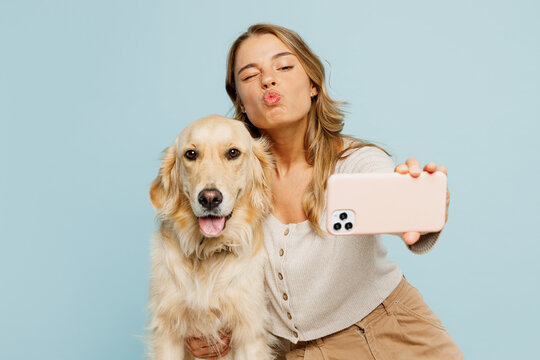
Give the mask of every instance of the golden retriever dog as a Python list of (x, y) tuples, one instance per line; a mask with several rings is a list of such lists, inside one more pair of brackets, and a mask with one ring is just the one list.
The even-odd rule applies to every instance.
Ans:
[(158, 175), (150, 187), (151, 204), (158, 210), (159, 228), (152, 244), (152, 259), (149, 298), (149, 354), (152, 359), (192, 359), (191, 353), (185, 349), (185, 338), (201, 335), (217, 341), (219, 329), (231, 330), (231, 337), (229, 359), (264, 360), (272, 358), (265, 326), (267, 320), (263, 269), (266, 258), (261, 229), (263, 217), (270, 210), (271, 202), (269, 179), (272, 163), (264, 140), (252, 138), (242, 122), (215, 115), (198, 120), (187, 126), (166, 150)]

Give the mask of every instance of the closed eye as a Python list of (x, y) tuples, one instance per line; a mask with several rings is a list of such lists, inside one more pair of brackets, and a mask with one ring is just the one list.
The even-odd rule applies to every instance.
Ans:
[(280, 67), (278, 70), (289, 70), (293, 68), (294, 66), (291, 65), (289, 66)]
[(245, 81), (250, 79), (258, 75), (259, 74), (252, 74), (250, 75), (249, 75), (246, 77), (241, 80), (244, 81)]

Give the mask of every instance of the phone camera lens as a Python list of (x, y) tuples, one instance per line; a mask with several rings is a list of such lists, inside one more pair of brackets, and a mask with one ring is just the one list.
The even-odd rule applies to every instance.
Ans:
[(352, 229), (353, 225), (351, 222), (347, 222), (345, 225), (345, 229), (348, 230)]
[(335, 231), (336, 230), (337, 231), (341, 229), (341, 224), (339, 223), (335, 223), (333, 227)]
[(347, 213), (344, 212), (339, 215), (340, 220), (344, 220), (347, 219)]

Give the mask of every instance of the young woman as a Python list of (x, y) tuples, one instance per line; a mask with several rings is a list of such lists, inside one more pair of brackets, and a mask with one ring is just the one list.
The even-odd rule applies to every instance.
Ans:
[[(271, 318), (270, 331), (281, 339), (287, 348), (286, 359), (461, 359), (463, 355), (437, 317), (424, 302), (420, 293), (406, 281), (400, 268), (386, 258), (386, 252), (379, 235), (352, 236), (346, 240), (325, 234), (323, 217), (326, 179), (334, 173), (377, 172), (397, 172), (416, 177), (422, 172), (417, 159), (411, 158), (396, 167), (387, 153), (375, 145), (342, 135), (343, 115), (337, 102), (331, 99), (326, 91), (324, 67), (318, 58), (295, 32), (275, 25), (258, 24), (252, 26), (234, 42), (229, 52), (226, 83), (226, 89), (235, 107), (235, 117), (245, 122), (254, 136), (266, 136), (270, 141), (276, 167), (271, 180), (274, 207), (264, 224), (265, 245), (270, 258), (265, 271)], [(221, 344), (208, 343), (204, 338), (191, 338), (186, 343), (194, 356), (201, 359), (217, 359), (229, 352), (230, 333), (223, 328)], [(410, 251), (424, 254), (435, 245), (440, 233), (421, 234), (417, 232), (408, 232), (401, 236)], [(429, 173), (447, 170), (431, 161), (422, 169)]]

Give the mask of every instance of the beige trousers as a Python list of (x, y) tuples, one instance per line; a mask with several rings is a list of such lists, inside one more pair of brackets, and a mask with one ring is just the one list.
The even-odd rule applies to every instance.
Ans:
[(285, 360), (361, 360), (365, 359), (382, 360), (420, 360), (424, 359), (437, 360), (442, 359), (455, 360), (464, 359), (460, 350), (444, 327), (439, 319), (425, 303), (419, 291), (411, 285), (403, 278), (394, 291), (375, 309), (367, 316), (357, 323), (339, 332), (314, 340), (290, 345), (290, 351), (285, 356)]

